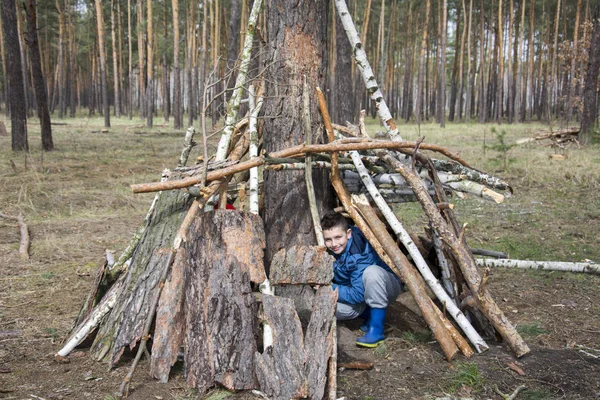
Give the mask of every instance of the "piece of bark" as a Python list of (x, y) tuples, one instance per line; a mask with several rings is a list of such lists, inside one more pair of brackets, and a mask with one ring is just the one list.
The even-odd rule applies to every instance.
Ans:
[(270, 266), (270, 282), (275, 285), (290, 284), (329, 285), (333, 278), (333, 267), (334, 257), (329, 254), (325, 247), (311, 246), (293, 246), (293, 247), (279, 250), (274, 256)]
[(164, 383), (168, 382), (170, 370), (174, 363), (175, 363), (183, 341), (185, 330), (184, 297), (184, 270), (187, 256), (185, 248), (179, 248), (177, 252), (174, 262), (171, 268), (171, 273), (163, 288), (157, 309), (156, 316), (151, 357), (150, 375)]
[(296, 313), (293, 300), (285, 298), (267, 295), (263, 295), (263, 304), (264, 318), (273, 331), (273, 346), (268, 348), (261, 354), (256, 351), (255, 356), (256, 375), (262, 391), (273, 400), (285, 400), (305, 398), (308, 394), (305, 370), (306, 359), (304, 341), (300, 321)]
[(154, 296), (163, 267), (168, 258), (168, 254), (164, 249), (170, 248), (178, 228), (180, 226), (190, 204), (189, 196), (182, 191), (160, 193), (156, 206), (132, 255), (130, 265), (126, 272), (124, 286), (107, 318), (101, 325), (91, 350), (94, 357), (99, 360), (109, 357), (110, 364), (115, 366), (126, 347), (134, 348), (141, 337), (143, 326), (149, 311), (151, 300)]
[(353, 370), (369, 370), (373, 368), (374, 364), (373, 362), (361, 361), (349, 361), (351, 362), (340, 363), (338, 364), (338, 368), (348, 369)]
[(257, 387), (254, 375), (253, 356), (256, 350), (254, 335), (257, 328), (255, 315), (257, 311), (256, 301), (251, 289), (249, 268), (241, 265), (249, 261), (248, 255), (235, 248), (234, 238), (239, 234), (232, 230), (236, 223), (246, 224), (259, 217), (241, 212), (223, 210), (204, 214), (203, 218), (197, 218), (191, 227), (190, 236), (196, 238), (185, 243), (186, 252), (185, 283), (185, 316), (186, 324), (185, 347), (185, 373), (188, 386), (194, 388), (203, 393), (217, 382), (229, 390), (249, 390)]
[(295, 309), (300, 319), (303, 329), (307, 327), (310, 320), (313, 308), (313, 304), (315, 295), (315, 290), (309, 285), (284, 285), (282, 286), (276, 286), (276, 292), (279, 297), (283, 297), (291, 299), (294, 301)]
[(310, 399), (321, 400), (324, 396), (327, 378), (328, 365), (328, 361), (333, 351), (333, 337), (334, 333), (331, 327), (336, 308), (338, 293), (332, 290), (331, 286), (322, 286), (317, 291), (313, 304), (313, 311), (311, 317), (305, 336), (306, 364), (306, 373), (308, 389), (308, 395)]

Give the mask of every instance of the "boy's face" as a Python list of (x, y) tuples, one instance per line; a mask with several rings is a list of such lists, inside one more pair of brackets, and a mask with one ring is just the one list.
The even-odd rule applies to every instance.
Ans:
[(346, 247), (347, 243), (351, 236), (351, 229), (347, 229), (345, 232), (342, 227), (335, 227), (328, 230), (324, 230), (323, 232), (326, 248), (337, 255), (343, 253)]

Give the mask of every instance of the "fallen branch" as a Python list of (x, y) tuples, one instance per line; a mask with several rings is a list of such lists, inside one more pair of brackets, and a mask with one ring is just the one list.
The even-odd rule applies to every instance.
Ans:
[(600, 264), (595, 263), (590, 261), (586, 262), (570, 262), (548, 261), (534, 261), (524, 260), (502, 259), (476, 259), (477, 266), (482, 267), (501, 267), (527, 269), (534, 269), (548, 271), (554, 271), (575, 272), (596, 274), (600, 274)]
[(23, 218), (21, 214), (16, 217), (1, 213), (0, 212), (0, 217), (6, 219), (12, 220), (17, 222), (19, 226), (20, 230), (21, 238), (19, 250), (20, 257), (23, 259), (30, 259), (29, 252), (28, 252), (30, 244), (30, 238), (28, 230), (28, 226), (25, 223)]

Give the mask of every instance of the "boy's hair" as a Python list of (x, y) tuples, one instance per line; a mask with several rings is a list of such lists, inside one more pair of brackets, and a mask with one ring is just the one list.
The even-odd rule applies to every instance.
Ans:
[(349, 224), (346, 218), (342, 214), (335, 212), (330, 212), (322, 217), (321, 221), (322, 229), (325, 230), (330, 230), (338, 227), (342, 228), (343, 231), (347, 231), (349, 228)]

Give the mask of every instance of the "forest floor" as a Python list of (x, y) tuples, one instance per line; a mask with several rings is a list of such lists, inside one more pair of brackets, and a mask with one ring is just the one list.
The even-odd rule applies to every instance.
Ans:
[[(0, 399), (112, 399), (131, 363), (124, 360), (113, 371), (89, 358), (85, 349), (72, 353), (68, 363), (57, 363), (53, 356), (68, 333), (107, 248), (119, 255), (146, 214), (153, 194), (133, 195), (128, 185), (159, 180), (161, 170), (175, 165), (182, 146), (183, 132), (175, 132), (166, 124), (147, 131), (140, 120), (112, 119), (113, 127), (103, 134), (101, 119), (65, 119), (66, 125), (53, 126), (56, 150), (47, 154), (40, 151), (39, 125), (29, 124), (30, 154), (10, 152), (10, 137), (0, 137), (0, 212), (13, 215), (23, 214), (32, 238), (29, 261), (18, 258), (19, 230), (13, 222), (0, 219)], [(389, 321), (392, 329), (383, 345), (358, 355), (375, 363), (369, 371), (340, 370), (338, 374), (338, 396), (354, 400), (383, 399), (431, 399), (448, 396), (482, 399), (503, 399), (496, 391), (510, 395), (519, 385), (527, 386), (516, 399), (600, 399), (600, 276), (569, 273), (494, 269), (489, 280), (489, 290), (532, 348), (531, 354), (517, 361), (503, 343), (492, 343), (490, 351), (467, 360), (461, 356), (449, 364), (419, 318), (398, 304), (391, 309)], [(600, 147), (596, 145), (581, 149), (574, 145), (560, 152), (568, 157), (562, 160), (548, 158), (557, 151), (537, 143), (497, 151), (501, 141), (489, 125), (449, 123), (446, 130), (432, 124), (421, 125), (420, 132), (427, 142), (447, 146), (476, 167), (501, 176), (512, 184), (515, 194), (498, 205), (472, 197), (452, 199), (460, 223), (467, 222), (466, 237), (472, 247), (504, 251), (516, 259), (578, 261), (585, 259), (600, 261)], [(131, 399), (194, 399), (198, 396), (187, 390), (181, 373), (175, 373), (169, 384), (161, 384), (148, 378), (146, 361), (142, 361), (133, 379)], [(507, 131), (503, 139), (508, 148), (516, 139), (531, 136), (546, 125), (496, 125), (496, 132)], [(416, 203), (396, 207), (399, 214), (412, 231), (420, 232), (426, 224)], [(357, 333), (355, 324), (341, 324), (340, 343), (351, 347)], [(414, 140), (420, 135), (415, 125), (400, 125), (404, 139)], [(212, 400), (227, 398), (227, 392), (212, 393)], [(508, 168), (504, 170), (499, 157), (508, 159)], [(373, 123), (369, 128), (374, 132), (380, 128)], [(195, 148), (191, 160), (200, 153)]]

